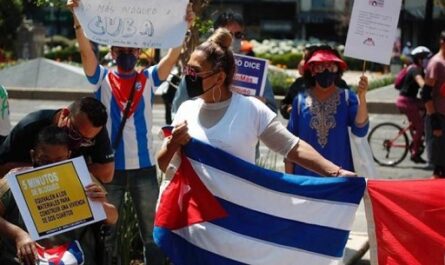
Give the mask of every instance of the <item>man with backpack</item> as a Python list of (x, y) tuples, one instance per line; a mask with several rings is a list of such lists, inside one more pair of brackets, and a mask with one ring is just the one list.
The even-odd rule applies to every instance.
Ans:
[(406, 115), (413, 128), (413, 140), (411, 146), (410, 146), (411, 160), (416, 163), (427, 163), (421, 156), (423, 149), (424, 126), (423, 115), (424, 107), (421, 99), (417, 97), (420, 88), (425, 84), (423, 62), (431, 53), (429, 49), (423, 46), (419, 46), (411, 51), (411, 55), (413, 63), (403, 69), (397, 76), (395, 82), (395, 88), (401, 91), (396, 101), (396, 105), (400, 111)]

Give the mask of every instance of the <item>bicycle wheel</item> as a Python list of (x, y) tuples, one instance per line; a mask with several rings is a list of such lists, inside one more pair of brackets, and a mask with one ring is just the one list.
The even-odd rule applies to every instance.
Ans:
[(369, 144), (372, 151), (373, 157), (376, 162), (381, 165), (390, 166), (394, 166), (400, 163), (406, 156), (408, 152), (409, 146), (408, 137), (403, 128), (396, 124), (388, 122), (389, 123), (382, 123), (373, 128), (369, 134), (368, 139)]

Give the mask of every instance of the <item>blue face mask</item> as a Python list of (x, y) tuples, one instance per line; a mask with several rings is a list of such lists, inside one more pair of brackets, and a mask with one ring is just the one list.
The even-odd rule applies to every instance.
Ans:
[(133, 70), (136, 64), (137, 60), (136, 56), (134, 54), (130, 53), (121, 53), (117, 56), (116, 61), (116, 63), (119, 68), (126, 72)]
[(335, 81), (337, 78), (337, 73), (335, 72), (331, 72), (327, 70), (324, 71), (324, 72), (317, 74), (314, 77), (319, 86), (325, 89), (326, 89), (332, 85)]

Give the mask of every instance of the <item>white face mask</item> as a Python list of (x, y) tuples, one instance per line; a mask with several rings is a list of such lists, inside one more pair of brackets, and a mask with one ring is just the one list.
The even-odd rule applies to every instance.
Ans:
[(241, 47), (241, 39), (233, 38), (232, 43), (232, 49), (234, 53), (240, 53)]

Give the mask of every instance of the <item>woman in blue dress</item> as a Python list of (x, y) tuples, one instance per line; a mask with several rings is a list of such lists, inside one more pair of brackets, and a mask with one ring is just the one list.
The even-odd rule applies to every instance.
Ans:
[[(342, 60), (337, 51), (327, 46), (321, 46), (311, 51), (309, 58), (304, 66), (304, 77), (308, 88), (297, 95), (294, 99), (292, 106), (292, 110), (288, 125), (288, 130), (310, 144), (327, 159), (347, 170), (354, 171), (349, 136), (349, 131), (360, 138), (366, 136), (369, 128), (366, 95), (368, 87), (367, 76), (361, 75), (357, 92), (353, 92), (346, 88), (335, 86), (336, 81), (340, 79), (342, 74), (347, 67), (346, 63)], [(317, 176), (312, 172), (285, 160), (285, 169), (286, 173)]]

